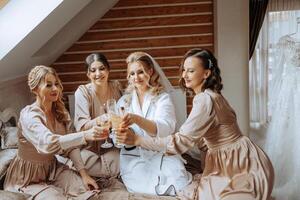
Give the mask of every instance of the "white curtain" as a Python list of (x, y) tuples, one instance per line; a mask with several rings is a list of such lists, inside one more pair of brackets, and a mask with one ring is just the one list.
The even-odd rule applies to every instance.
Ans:
[(276, 45), (282, 36), (296, 32), (297, 22), (296, 24), (296, 19), (300, 14), (300, 0), (270, 0), (264, 21), (257, 41), (255, 50), (249, 64), (249, 81), (250, 89), (249, 87), (250, 105), (250, 126), (256, 128), (266, 124), (271, 116), (271, 111), (270, 106), (271, 102), (269, 86), (272, 85), (272, 76), (276, 59), (275, 57)]
[[(299, 104), (300, 100), (300, 93), (294, 92), (299, 90), (299, 86), (293, 83), (299, 82), (300, 70), (295, 70), (295, 74), (285, 75), (284, 71), (287, 65), (279, 59), (284, 55), (279, 51), (284, 51), (278, 43), (283, 36), (289, 35), (300, 31), (300, 24), (297, 24), (297, 17), (300, 22), (300, 0), (270, 0), (266, 14), (265, 20), (261, 30), (253, 56), (250, 62), (250, 102), (251, 126), (253, 127), (264, 125), (267, 131), (265, 135), (264, 148), (272, 161), (275, 171), (275, 182), (272, 196), (277, 200), (300, 200), (300, 165), (300, 159), (299, 155), (300, 151), (300, 108)], [(297, 44), (300, 44), (300, 40), (298, 40)]]

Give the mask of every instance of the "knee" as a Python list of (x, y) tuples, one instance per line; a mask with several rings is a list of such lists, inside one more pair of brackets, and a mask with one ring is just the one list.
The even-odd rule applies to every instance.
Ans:
[(117, 176), (119, 174), (120, 170), (120, 155), (119, 150), (113, 150), (109, 152), (105, 155), (107, 162), (108, 165), (110, 170), (111, 176)]

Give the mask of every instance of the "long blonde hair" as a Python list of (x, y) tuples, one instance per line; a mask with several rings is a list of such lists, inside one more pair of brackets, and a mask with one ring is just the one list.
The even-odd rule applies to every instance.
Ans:
[(35, 94), (35, 90), (38, 88), (42, 81), (43, 80), (45, 79), (46, 75), (50, 73), (50, 74), (54, 75), (58, 83), (60, 90), (59, 89), (58, 99), (55, 103), (54, 101), (52, 108), (54, 112), (55, 117), (58, 121), (62, 123), (67, 124), (70, 120), (69, 116), (64, 104), (63, 99), (62, 93), (63, 87), (61, 81), (58, 76), (56, 72), (53, 68), (41, 65), (37, 66), (35, 66), (30, 72), (28, 76), (28, 85), (31, 91), (31, 92)]
[[(159, 95), (164, 89), (161, 83), (160, 82), (160, 77), (156, 70), (155, 71), (154, 65), (151, 59), (146, 53), (142, 52), (134, 52), (129, 55), (126, 60), (127, 66), (127, 72), (128, 86), (126, 89), (126, 93), (130, 93), (135, 89), (133, 84), (130, 82), (129, 77), (130, 75), (128, 70), (129, 68), (129, 64), (136, 62), (137, 62), (141, 63), (144, 69), (144, 73), (150, 77), (148, 84), (148, 85), (150, 88), (150, 92), (154, 95)], [(151, 76), (146, 72), (145, 67), (147, 70), (151, 70), (151, 68), (153, 72)]]

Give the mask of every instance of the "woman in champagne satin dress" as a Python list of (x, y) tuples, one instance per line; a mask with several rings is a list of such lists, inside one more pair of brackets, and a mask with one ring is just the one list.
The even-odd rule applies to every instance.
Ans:
[[(93, 127), (88, 130), (76, 133), (72, 133), (70, 116), (66, 110), (62, 101), (62, 85), (54, 69), (44, 66), (36, 66), (30, 72), (28, 78), (28, 84), (31, 90), (36, 96), (36, 101), (32, 104), (25, 107), (20, 114), (18, 140), (18, 155), (9, 166), (4, 184), (4, 190), (27, 193), (31, 195), (31, 199), (56, 199), (60, 200), (73, 199), (88, 199), (97, 192), (89, 189), (98, 189), (98, 185), (87, 173), (80, 154), (79, 146), (84, 145), (90, 141), (105, 140), (109, 134), (107, 129), (105, 135), (101, 135), (104, 131), (99, 127)], [(55, 155), (62, 155), (71, 159), (76, 169), (79, 173), (58, 162)]]

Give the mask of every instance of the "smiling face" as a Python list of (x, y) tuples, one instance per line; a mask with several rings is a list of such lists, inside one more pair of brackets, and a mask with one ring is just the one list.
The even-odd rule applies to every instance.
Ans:
[(138, 62), (133, 62), (128, 64), (128, 78), (130, 83), (134, 85), (137, 89), (141, 89), (144, 90), (148, 88), (149, 87), (148, 85), (150, 78), (150, 77), (153, 72), (151, 69), (149, 70), (144, 67), (143, 62), (140, 62), (136, 61)]
[(210, 73), (211, 73), (210, 70), (204, 68), (202, 64), (202, 60), (196, 57), (191, 57), (193, 56), (186, 58), (183, 64), (182, 77), (184, 80), (185, 87), (194, 90), (195, 93), (197, 93), (201, 92), (203, 83), (205, 79), (209, 77)]
[(59, 83), (55, 76), (51, 73), (47, 73), (45, 76), (44, 80), (42, 80), (38, 87), (36, 91), (37, 95), (46, 102), (55, 102), (58, 100), (59, 96), (62, 91), (62, 88), (61, 88)]
[(99, 86), (99, 85), (103, 84), (103, 83), (108, 81), (109, 71), (104, 65), (103, 63), (98, 61), (94, 61), (90, 66), (88, 70), (87, 76), (88, 76), (92, 83)]

